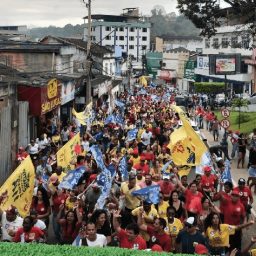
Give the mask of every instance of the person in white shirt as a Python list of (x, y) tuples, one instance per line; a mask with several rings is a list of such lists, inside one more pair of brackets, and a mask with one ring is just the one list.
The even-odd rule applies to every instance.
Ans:
[(36, 210), (31, 210), (30, 213), (30, 215), (33, 219), (34, 226), (39, 228), (45, 233), (47, 232), (47, 228), (45, 222), (39, 219), (38, 218), (38, 214)]
[(107, 239), (104, 235), (96, 233), (96, 227), (94, 223), (92, 222), (88, 222), (84, 233), (84, 231), (83, 229), (71, 245), (75, 246), (79, 246), (98, 247), (105, 247), (107, 244)]
[(7, 211), (3, 211), (3, 213), (0, 209), (2, 233), (1, 241), (12, 241), (15, 234), (20, 227), (22, 227), (23, 223), (23, 218), (20, 217), (19, 218), (17, 209), (13, 206), (11, 206)]
[(150, 141), (152, 137), (152, 131), (151, 133), (147, 127), (146, 131), (143, 132), (141, 136), (141, 140), (143, 144), (143, 145), (147, 146), (150, 145)]

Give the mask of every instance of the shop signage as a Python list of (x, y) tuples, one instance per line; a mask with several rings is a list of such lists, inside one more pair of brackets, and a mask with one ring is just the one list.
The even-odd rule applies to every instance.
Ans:
[(184, 68), (184, 78), (188, 79), (195, 80), (195, 61), (190, 61), (192, 60), (188, 61), (187, 61)]
[(73, 81), (65, 81), (67, 82), (62, 82), (61, 87), (61, 105), (63, 105), (71, 101), (75, 98), (75, 82)]
[(61, 104), (60, 91), (60, 86), (58, 86), (58, 82), (57, 79), (51, 79), (48, 83), (46, 87), (42, 88), (41, 93), (41, 114), (44, 114), (52, 110)]

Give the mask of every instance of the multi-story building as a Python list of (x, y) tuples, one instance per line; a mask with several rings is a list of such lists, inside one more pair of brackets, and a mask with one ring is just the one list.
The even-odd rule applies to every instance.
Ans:
[(155, 42), (155, 50), (158, 52), (168, 52), (174, 49), (182, 47), (190, 51), (198, 52), (198, 53), (202, 52), (203, 44), (203, 39), (199, 36), (176, 36), (168, 35), (164, 35), (160, 37), (156, 37)]
[[(143, 55), (150, 49), (150, 30), (151, 24), (148, 22), (144, 22), (139, 16), (139, 10), (136, 8), (127, 8), (122, 15), (92, 15), (91, 32), (91, 38), (92, 42), (96, 43), (103, 46), (109, 46), (113, 47), (120, 46), (122, 50), (124, 56), (131, 55), (137, 62), (141, 60)], [(87, 41), (88, 27), (88, 23), (86, 23), (84, 33), (84, 40)], [(88, 17), (83, 18), (86, 20)]]
[(27, 26), (23, 25), (24, 26), (0, 26), (0, 40), (4, 40), (9, 39), (19, 41), (28, 40), (28, 31)]
[(239, 63), (241, 66), (239, 74), (227, 75), (227, 82), (231, 92), (241, 93), (247, 91), (250, 93), (256, 90), (252, 87), (252, 75), (253, 71), (252, 67), (247, 64), (252, 55), (252, 51), (250, 48), (252, 45), (252, 40), (251, 40), (248, 32), (245, 28), (245, 26), (240, 24), (239, 20), (237, 21), (232, 21), (232, 23), (226, 23), (222, 26), (218, 28), (216, 34), (211, 38), (203, 38), (203, 44), (202, 55), (197, 57), (197, 68), (195, 69), (195, 73), (200, 81), (219, 81), (224, 82), (224, 75), (211, 75), (209, 71), (209, 55), (228, 54), (241, 54), (241, 63)]

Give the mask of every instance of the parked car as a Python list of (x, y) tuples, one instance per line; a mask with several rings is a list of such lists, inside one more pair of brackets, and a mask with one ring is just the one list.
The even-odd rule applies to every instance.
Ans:
[(221, 107), (225, 105), (225, 94), (217, 94), (214, 100), (214, 105), (217, 107)]
[(250, 96), (248, 100), (250, 103), (251, 104), (256, 104), (256, 92), (254, 93)]

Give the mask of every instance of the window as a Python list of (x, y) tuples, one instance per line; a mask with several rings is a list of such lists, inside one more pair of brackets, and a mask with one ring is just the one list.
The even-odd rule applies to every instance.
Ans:
[(119, 30), (120, 31), (124, 31), (124, 27), (120, 27)]
[(242, 39), (241, 46), (243, 48), (248, 49), (250, 44), (250, 40), (249, 35), (244, 35), (243, 37), (242, 35)]
[(205, 39), (205, 48), (210, 48), (210, 39)]
[(111, 40), (111, 36), (109, 35), (104, 38), (107, 40)]
[(142, 32), (147, 32), (147, 28), (142, 28)]
[(142, 41), (147, 41), (147, 37), (143, 36), (142, 39)]
[(134, 27), (130, 27), (129, 31), (132, 32), (136, 31), (135, 30)]
[(129, 49), (134, 49), (134, 45), (129, 45)]
[(129, 41), (134, 41), (134, 36), (129, 36)]
[(91, 40), (94, 41), (96, 41), (96, 37), (95, 36), (91, 36)]
[(91, 31), (95, 31), (95, 27), (91, 27)]
[(221, 42), (222, 48), (228, 48), (229, 42), (228, 38), (224, 37), (224, 39), (223, 37)]
[(119, 40), (122, 41), (124, 41), (124, 36), (119, 36)]
[(213, 47), (214, 49), (218, 49), (219, 47), (219, 39), (217, 38), (213, 38)]
[(105, 31), (111, 31), (111, 27), (107, 26), (106, 28), (105, 26)]
[(147, 48), (146, 44), (145, 46), (144, 44), (142, 47), (142, 50), (146, 50)]
[(238, 45), (238, 37), (232, 37), (231, 40), (231, 47), (234, 48), (239, 48), (237, 47)]

